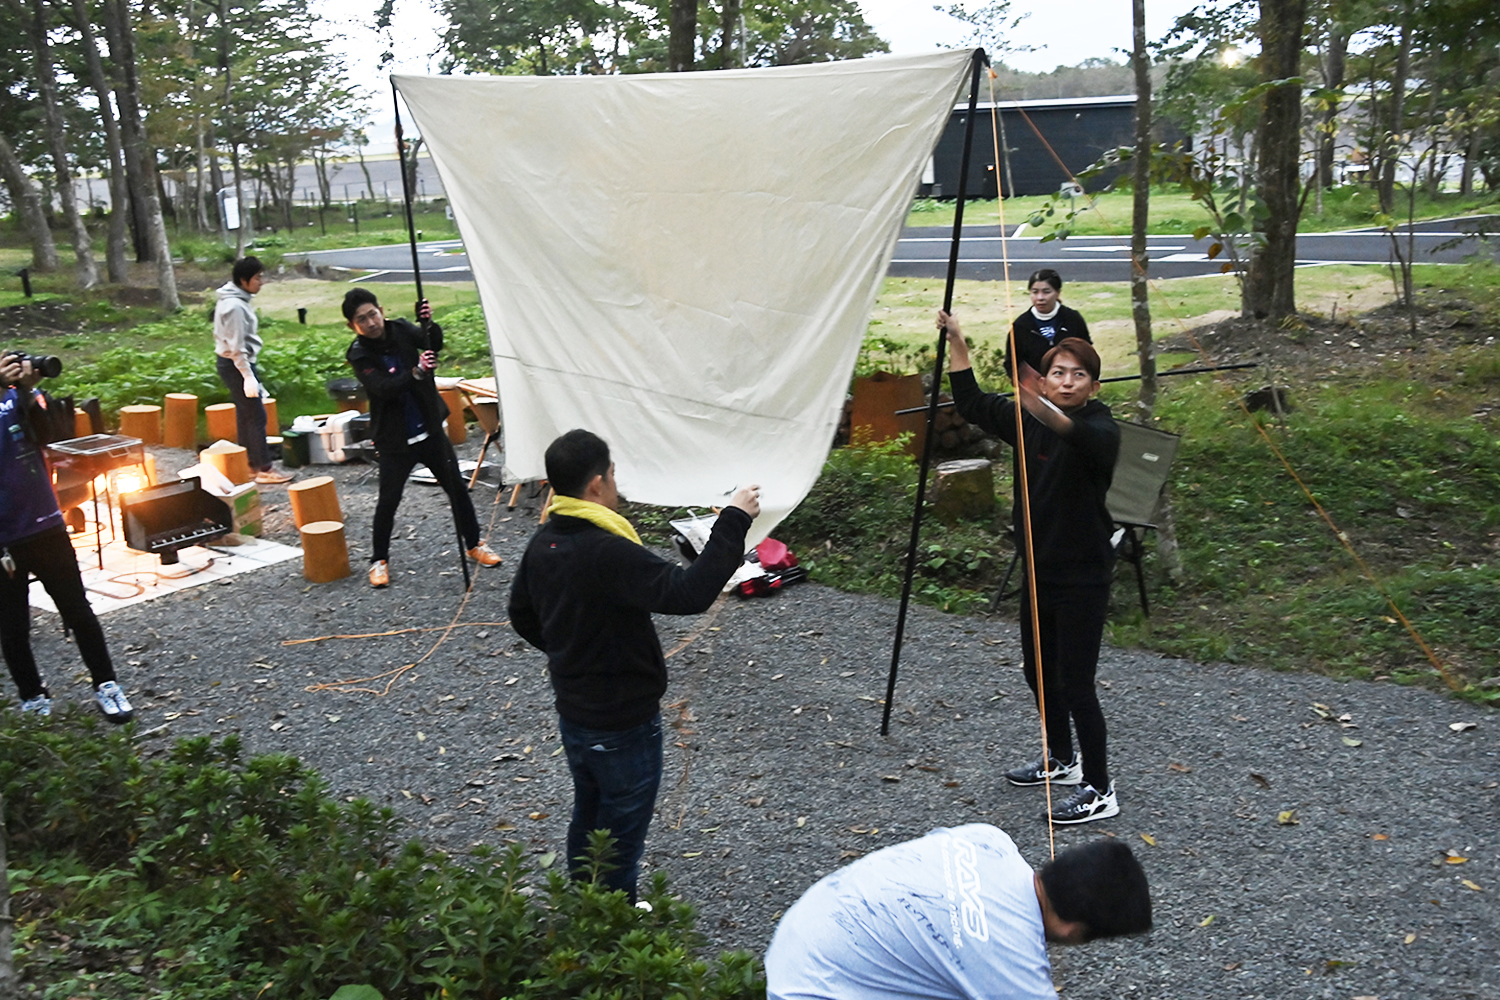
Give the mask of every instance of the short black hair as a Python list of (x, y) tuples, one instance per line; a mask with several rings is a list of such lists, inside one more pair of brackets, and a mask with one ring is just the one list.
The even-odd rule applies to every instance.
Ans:
[(576, 498), (580, 497), (594, 477), (604, 475), (609, 471), (611, 460), (608, 444), (592, 432), (582, 429), (573, 429), (551, 442), (545, 453), (545, 466), (549, 484), (557, 494)]
[(1151, 904), (1146, 874), (1128, 846), (1113, 839), (1103, 839), (1065, 851), (1041, 869), (1039, 876), (1054, 911), (1063, 921), (1080, 922), (1086, 926), (1084, 940), (1144, 933), (1152, 927)]
[(232, 280), (236, 285), (243, 287), (244, 283), (265, 271), (264, 265), (256, 256), (247, 256), (235, 262), (232, 271)]
[(343, 314), (347, 320), (352, 320), (354, 314), (363, 304), (373, 304), (378, 307), (378, 300), (374, 293), (364, 287), (356, 287), (347, 292), (343, 300), (342, 309)]
[(1101, 360), (1097, 351), (1090, 342), (1080, 338), (1070, 337), (1063, 340), (1047, 351), (1042, 360), (1042, 375), (1049, 371), (1058, 355), (1068, 354), (1074, 357), (1088, 372), (1096, 383), (1100, 380), (1101, 368)]
[(1040, 281), (1048, 284), (1056, 291), (1060, 292), (1063, 285), (1063, 279), (1057, 271), (1051, 268), (1042, 268), (1032, 273), (1028, 279), (1026, 287), (1030, 289), (1032, 285)]

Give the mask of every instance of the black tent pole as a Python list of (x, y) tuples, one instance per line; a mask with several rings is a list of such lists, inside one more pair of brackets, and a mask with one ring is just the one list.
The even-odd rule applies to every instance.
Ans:
[[(886, 691), (880, 735), (888, 735), (897, 673), (914, 574), (931, 456), (934, 446), (934, 430), (945, 358), (946, 332), (939, 330), (931, 393), (927, 409), (926, 432), (920, 458), (918, 482), (905, 573)], [(951, 313), (968, 179), (981, 70), (989, 63), (983, 48), (973, 52), (971, 83), (960, 166), (958, 191), (943, 305), (943, 311)]]
[[(399, 100), (396, 84), (392, 76), (393, 107), (395, 114), (395, 137), (400, 171), (417, 299), (419, 305), (424, 299), (414, 220), (410, 180), (408, 176), (403, 129), (399, 109)], [(466, 593), (471, 589), (471, 579), (459, 516), (450, 497), (450, 504), (458, 545), (458, 552)], [(429, 320), (418, 318), (425, 336), (429, 324)], [(454, 463), (454, 472), (457, 473), (456, 457)]]

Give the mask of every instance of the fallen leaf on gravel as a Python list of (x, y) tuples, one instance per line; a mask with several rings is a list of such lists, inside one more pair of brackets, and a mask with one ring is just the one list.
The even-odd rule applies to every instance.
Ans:
[(528, 814), (530, 819), (539, 821), (548, 817), (548, 813), (537, 811), (535, 811)]
[(687, 858), (695, 858), (701, 856), (703, 852), (700, 851), (696, 852), (687, 852), (683, 853), (682, 857)]
[(1177, 762), (1173, 762), (1168, 764), (1168, 770), (1184, 773), (1190, 773), (1192, 769), (1188, 766)]
[(1372, 836), (1372, 839), (1378, 841), (1384, 841), (1389, 839), (1389, 836), (1383, 833), (1377, 833)]
[(1215, 922), (1216, 916), (1211, 914), (1199, 922), (1198, 926), (1202, 927), (1206, 927)]
[(492, 762), (516, 761), (525, 760), (524, 756), (518, 753), (512, 752), (506, 752), (492, 758)]
[(721, 828), (718, 826), (710, 828), (700, 828), (700, 832), (706, 834), (717, 832)]
[(1362, 740), (1352, 738), (1345, 736), (1347, 737), (1342, 737), (1343, 744), (1350, 747), (1358, 747), (1362, 746)]
[(1322, 719), (1331, 719), (1334, 717), (1331, 709), (1327, 706), (1321, 703), (1312, 703), (1311, 710)]
[(1409, 945), (1416, 941), (1417, 937), (1416, 933), (1408, 933), (1404, 939), (1404, 944)]
[(1471, 722), (1456, 722), (1449, 725), (1450, 730), (1457, 732), (1471, 730), (1477, 728), (1477, 723)]
[(1154, 847), (1157, 846), (1157, 842), (1151, 834), (1147, 833), (1141, 833), (1140, 835), (1141, 839), (1149, 845)]
[(1483, 891), (1482, 887), (1469, 879), (1462, 879), (1461, 881), (1464, 886), (1474, 891), (1479, 892)]
[(514, 831), (518, 828), (509, 822), (502, 820), (493, 827), (494, 830), (504, 832)]
[(1234, 963), (1229, 963), (1223, 966), (1224, 971), (1234, 971), (1241, 967), (1242, 962), (1232, 962)]
[(402, 788), (401, 792), (406, 798), (410, 799), (415, 798), (410, 791)]
[(1280, 825), (1299, 825), (1300, 821), (1297, 817), (1295, 810), (1288, 810), (1278, 813), (1277, 820)]
[(944, 787), (949, 788), (955, 788), (960, 787), (961, 782), (955, 781), (949, 781), (944, 783)]
[(278, 732), (286, 728), (286, 724), (281, 722), (275, 722), (270, 727), (271, 731)]
[(785, 673), (779, 673), (769, 678), (773, 681), (779, 680), (785, 677)]
[(796, 826), (799, 828), (805, 827), (807, 819), (807, 816), (799, 816), (796, 820)]
[(1263, 776), (1257, 773), (1252, 772), (1248, 775), (1253, 782), (1263, 789), (1270, 790), (1271, 784), (1269, 780)]
[(423, 792), (420, 796), (420, 798), (423, 804), (430, 805), (434, 801), (434, 797)]
[(327, 722), (332, 723), (336, 723), (341, 720), (341, 716), (335, 715), (326, 715), (325, 718)]
[(416, 734), (416, 738), (418, 742), (425, 742), (427, 738), (425, 733), (418, 731)]
[(512, 778), (513, 782), (520, 783), (528, 782), (532, 779), (527, 776), (515, 776)]
[(901, 780), (899, 776), (893, 775), (882, 775), (880, 780), (891, 783), (897, 783)]
[(508, 686), (516, 684), (519, 680), (519, 676), (514, 676), (505, 680), (504, 683), (507, 687)]
[(1458, 851), (1450, 850), (1445, 853), (1445, 859), (1447, 864), (1461, 864), (1467, 862), (1469, 859), (1458, 854)]
[(548, 869), (555, 863), (556, 857), (556, 852), (549, 852), (542, 855), (538, 858), (538, 866), (543, 869)]
[(759, 807), (763, 805), (765, 801), (765, 797), (761, 796), (746, 800), (745, 804), (752, 807)]

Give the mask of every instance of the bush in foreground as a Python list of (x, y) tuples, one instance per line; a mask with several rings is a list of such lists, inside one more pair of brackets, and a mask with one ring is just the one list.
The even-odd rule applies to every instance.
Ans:
[[(184, 739), (157, 758), (143, 758), (132, 744), (133, 727), (103, 733), (93, 716), (78, 711), (43, 721), (0, 711), (0, 787), (4, 797), (18, 968), (25, 997), (154, 996), (168, 998), (328, 997), (343, 986), (368, 984), (387, 1000), (434, 997), (498, 998), (675, 997), (711, 1000), (764, 996), (757, 961), (744, 951), (700, 961), (692, 907), (668, 895), (660, 872), (645, 894), (652, 911), (635, 910), (623, 894), (568, 880), (546, 856), (534, 865), (518, 844), (501, 850), (478, 848), (465, 860), (398, 838), (395, 814), (364, 800), (342, 803), (330, 798), (322, 778), (284, 754), (243, 759), (236, 737)], [(596, 871), (604, 866), (609, 842), (601, 834), (594, 846)]]

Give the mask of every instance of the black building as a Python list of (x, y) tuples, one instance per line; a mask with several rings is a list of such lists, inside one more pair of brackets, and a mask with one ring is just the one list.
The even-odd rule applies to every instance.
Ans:
[[(969, 196), (990, 199), (997, 197), (997, 175), (1005, 169), (1004, 156), (997, 172), (995, 126), (1002, 126), (1000, 146), (1009, 149), (1009, 176), (1005, 185), (1006, 195), (1054, 195), (1075, 174), (1094, 164), (1108, 149), (1134, 145), (1134, 95), (984, 103), (977, 106), (967, 192)], [(931, 166), (918, 192), (920, 196), (954, 198), (957, 194), (967, 110), (967, 103), (954, 109), (934, 151)], [(1091, 191), (1100, 189), (1113, 177), (1113, 172), (1088, 185)], [(1183, 138), (1174, 131), (1165, 141)], [(1159, 127), (1156, 141), (1164, 141)], [(997, 109), (1000, 121), (992, 125)]]

